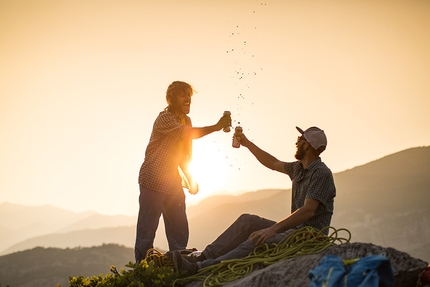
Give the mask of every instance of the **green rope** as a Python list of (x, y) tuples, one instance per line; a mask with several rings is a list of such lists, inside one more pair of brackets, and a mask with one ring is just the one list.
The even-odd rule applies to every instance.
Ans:
[[(285, 238), (277, 244), (265, 244), (257, 247), (246, 257), (239, 259), (224, 260), (217, 264), (200, 269), (199, 272), (194, 275), (175, 280), (173, 285), (177, 284), (183, 284), (190, 281), (198, 280), (203, 282), (203, 287), (221, 286), (229, 282), (243, 278), (252, 272), (255, 265), (259, 264), (265, 266), (271, 265), (280, 261), (308, 254), (316, 254), (321, 252), (330, 246), (338, 244), (349, 243), (351, 238), (351, 234), (346, 228), (336, 229), (332, 227), (327, 227), (322, 230), (318, 230), (311, 227), (304, 227), (297, 230), (293, 233)], [(348, 235), (347, 239), (338, 236), (340, 231), (345, 231)], [(332, 232), (327, 236), (323, 233), (327, 229)]]

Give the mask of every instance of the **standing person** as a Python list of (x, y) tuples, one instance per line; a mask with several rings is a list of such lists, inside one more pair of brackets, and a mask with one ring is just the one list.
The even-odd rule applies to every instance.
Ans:
[[(186, 271), (187, 275), (192, 275), (200, 269), (220, 262), (224, 260), (242, 258), (247, 256), (255, 247), (264, 243), (270, 244), (279, 242), (297, 229), (305, 226), (309, 226), (320, 230), (330, 225), (334, 207), (334, 199), (336, 191), (332, 173), (328, 167), (321, 161), (320, 155), (325, 149), (327, 145), (327, 139), (324, 131), (316, 127), (312, 127), (304, 131), (297, 126), (297, 130), (301, 133), (297, 140), (295, 157), (298, 161), (290, 162), (283, 162), (263, 150), (247, 139), (243, 133), (236, 135), (241, 145), (247, 147), (260, 163), (268, 168), (288, 175), (292, 181), (292, 191), (291, 214), (278, 222), (260, 217), (256, 215), (243, 214), (211, 244), (205, 248), (200, 256), (196, 258), (196, 262), (190, 262), (177, 251), (165, 253), (179, 271)], [(329, 230), (325, 230), (326, 235)]]
[(163, 215), (169, 250), (185, 249), (188, 242), (189, 233), (185, 202), (185, 196), (183, 187), (187, 187), (191, 194), (197, 194), (198, 186), (192, 178), (188, 170), (188, 165), (191, 160), (192, 139), (197, 139), (231, 125), (231, 116), (227, 115), (221, 117), (215, 125), (203, 127), (192, 127), (191, 119), (187, 115), (190, 111), (191, 99), (193, 92), (192, 86), (182, 81), (175, 81), (169, 85), (166, 94), (166, 98), (168, 105), (156, 118), (148, 145), (146, 149), (144, 161), (140, 169), (138, 181), (140, 189), (139, 204), (139, 211), (137, 223), (135, 251), (136, 262), (142, 261), (145, 257), (148, 250), (152, 248), (160, 216)]

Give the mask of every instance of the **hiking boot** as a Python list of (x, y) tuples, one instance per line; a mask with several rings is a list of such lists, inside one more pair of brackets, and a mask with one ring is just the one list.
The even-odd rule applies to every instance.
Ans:
[[(198, 272), (198, 267), (196, 263), (189, 262), (188, 260), (184, 258), (180, 252), (181, 251), (176, 250), (174, 251), (173, 252), (173, 259), (172, 261), (174, 264), (176, 271), (180, 272), (184, 271), (186, 276), (190, 276)], [(166, 256), (170, 257), (170, 253), (168, 256), (166, 252)]]
[(192, 263), (196, 263), (198, 262), (197, 257), (194, 256), (182, 255), (184, 259), (185, 259), (189, 262)]
[(170, 261), (171, 262), (173, 263), (173, 252), (171, 251), (167, 251), (165, 254), (165, 255)]

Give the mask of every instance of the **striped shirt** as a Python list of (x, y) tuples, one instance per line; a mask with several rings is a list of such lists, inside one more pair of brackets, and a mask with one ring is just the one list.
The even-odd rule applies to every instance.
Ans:
[(330, 169), (318, 158), (305, 170), (299, 161), (289, 163), (285, 163), (284, 168), (286, 172), (290, 177), (292, 181), (292, 190), (291, 211), (292, 213), (303, 206), (306, 198), (311, 198), (320, 202), (313, 216), (303, 223), (296, 227), (299, 228), (306, 226), (310, 226), (320, 230), (325, 227), (330, 225), (334, 207), (334, 198), (336, 195), (336, 190), (332, 173)]
[(182, 185), (182, 180), (177, 168), (181, 162), (191, 158), (191, 141), (185, 142), (181, 140), (181, 134), (185, 126), (192, 127), (191, 119), (185, 115), (185, 125), (181, 123), (181, 119), (179, 115), (166, 110), (161, 112), (156, 119), (154, 123), (153, 128), (148, 145), (146, 149), (144, 161), (140, 169), (138, 183), (146, 188), (156, 192), (160, 192), (168, 194), (172, 194), (178, 192), (183, 192)]

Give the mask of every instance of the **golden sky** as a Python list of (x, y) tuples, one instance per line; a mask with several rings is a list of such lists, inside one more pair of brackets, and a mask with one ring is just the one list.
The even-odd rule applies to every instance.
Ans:
[[(0, 0), (0, 201), (31, 205), (49, 204), (75, 211), (93, 210), (106, 214), (136, 214), (138, 206), (137, 176), (155, 117), (165, 106), (165, 90), (173, 80), (188, 81), (199, 92), (194, 96), (190, 115), (195, 126), (213, 125), (226, 109), (232, 111), (233, 125), (241, 124), (247, 136), (263, 149), (282, 160), (294, 160), (296, 127), (318, 126), (326, 131), (329, 144), (321, 159), (335, 172), (339, 172), (408, 148), (430, 145), (429, 111), (430, 103), (430, 2), (425, 0), (379, 1), (274, 1), (218, 1), (212, 0), (162, 1), (128, 0), (124, 1), (20, 0)], [(199, 173), (201, 191), (197, 197), (188, 196), (190, 204), (219, 191), (234, 193), (269, 188), (290, 188), (290, 182), (287, 176), (269, 170), (260, 165), (245, 148), (231, 148), (231, 134), (220, 132), (194, 141), (194, 163)]]

